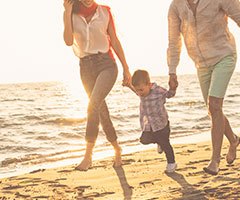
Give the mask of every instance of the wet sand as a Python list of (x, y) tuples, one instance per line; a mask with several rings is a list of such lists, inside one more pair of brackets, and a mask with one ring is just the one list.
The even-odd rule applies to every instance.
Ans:
[[(220, 199), (235, 200), (240, 199), (240, 160), (238, 157), (233, 165), (227, 165), (225, 158), (228, 148), (228, 144), (225, 138), (223, 146), (222, 155), (219, 174), (215, 176), (209, 175), (203, 172), (202, 168), (208, 164), (211, 153), (211, 145), (210, 141), (193, 144), (183, 144), (173, 145), (178, 166), (178, 168), (175, 173), (167, 174), (164, 172), (166, 165), (166, 160), (164, 154), (159, 154), (153, 149), (123, 155), (123, 166), (120, 168), (112, 168), (113, 161), (111, 157), (93, 162), (93, 167), (85, 172), (78, 171), (74, 170), (75, 165), (51, 169), (40, 169), (27, 174), (8, 178), (0, 179), (0, 200), (11, 199), (57, 199), (61, 200), (80, 199), (94, 200), (92, 199), (117, 200), (129, 200), (133, 199), (154, 200), (158, 199), (169, 200), (177, 199), (188, 200), (195, 200)], [(238, 155), (240, 150), (239, 146)]]

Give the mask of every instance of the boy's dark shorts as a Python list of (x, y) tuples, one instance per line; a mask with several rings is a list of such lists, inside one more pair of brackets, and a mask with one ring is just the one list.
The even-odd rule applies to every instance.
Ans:
[(165, 126), (166, 127), (160, 130), (155, 132), (149, 131), (142, 132), (142, 134), (140, 138), (140, 142), (143, 144), (145, 144), (158, 143), (158, 144), (163, 140), (169, 139), (170, 132), (170, 128), (169, 121), (168, 124)]

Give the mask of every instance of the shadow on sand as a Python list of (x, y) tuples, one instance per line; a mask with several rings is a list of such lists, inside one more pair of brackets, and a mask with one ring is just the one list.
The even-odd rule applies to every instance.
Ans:
[(178, 199), (180, 200), (180, 199), (184, 200), (182, 199), (201, 200), (205, 200), (209, 199), (205, 197), (205, 192), (201, 190), (199, 190), (195, 187), (187, 182), (185, 178), (182, 174), (175, 172), (173, 173), (166, 173), (167, 176), (171, 178), (178, 183), (181, 187), (182, 188), (180, 192), (182, 193), (182, 197)]
[(132, 190), (132, 186), (129, 185), (126, 178), (124, 169), (121, 167), (114, 167), (114, 171), (115, 170), (118, 177), (123, 191), (124, 199), (125, 200), (131, 200), (132, 198), (133, 191)]

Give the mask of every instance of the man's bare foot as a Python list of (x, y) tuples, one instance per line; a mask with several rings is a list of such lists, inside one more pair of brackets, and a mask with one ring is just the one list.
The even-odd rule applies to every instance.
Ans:
[(210, 161), (210, 162), (207, 167), (204, 167), (203, 170), (207, 173), (213, 175), (217, 175), (219, 171), (219, 162), (214, 161)]
[(226, 157), (226, 160), (228, 164), (232, 164), (236, 158), (236, 154), (237, 148), (240, 143), (240, 138), (238, 136), (234, 136), (236, 137), (236, 141), (232, 144), (231, 143)]
[(113, 167), (121, 167), (122, 166), (122, 162), (121, 155), (122, 149), (121, 148), (117, 150), (115, 148), (115, 155)]
[(92, 165), (92, 159), (90, 158), (84, 158), (80, 164), (76, 167), (75, 166), (75, 170), (83, 171), (87, 171)]

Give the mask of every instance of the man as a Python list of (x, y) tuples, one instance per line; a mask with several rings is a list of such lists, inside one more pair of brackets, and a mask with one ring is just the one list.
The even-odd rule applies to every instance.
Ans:
[(229, 82), (236, 65), (236, 49), (234, 37), (230, 32), (228, 28), (228, 17), (234, 20), (240, 27), (240, 4), (239, 0), (173, 0), (169, 8), (168, 18), (169, 38), (168, 55), (169, 77), (169, 87), (176, 90), (178, 84), (176, 72), (176, 68), (179, 63), (181, 48), (181, 39), (182, 35), (189, 55), (196, 65), (201, 90), (211, 118), (212, 156), (208, 166), (203, 168), (205, 172), (214, 175), (218, 174), (222, 147), (223, 135), (226, 136), (230, 144), (226, 159), (229, 164), (233, 163), (236, 158), (236, 150), (240, 140), (233, 132), (228, 120), (224, 114), (222, 109), (224, 97)]

